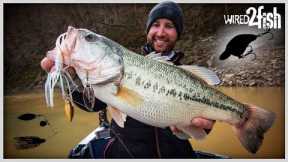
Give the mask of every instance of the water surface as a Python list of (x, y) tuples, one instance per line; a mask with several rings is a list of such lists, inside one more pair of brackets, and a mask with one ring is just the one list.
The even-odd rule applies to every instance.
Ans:
[[(54, 96), (56, 106), (52, 109), (47, 108), (44, 100), (43, 91), (36, 90), (27, 93), (23, 93), (11, 96), (4, 96), (4, 158), (66, 158), (71, 148), (98, 126), (98, 113), (89, 113), (76, 108), (73, 121), (69, 122), (65, 117), (64, 112), (64, 102), (59, 95)], [(285, 146), (284, 135), (284, 88), (273, 87), (261, 88), (235, 88), (219, 87), (221, 91), (242, 102), (253, 104), (258, 106), (275, 112), (277, 117), (273, 127), (265, 134), (265, 138), (262, 146), (256, 154), (252, 155), (243, 148), (235, 135), (230, 125), (225, 123), (217, 122), (212, 131), (206, 139), (201, 141), (190, 140), (194, 149), (225, 155), (235, 158), (284, 158), (284, 150)], [(20, 136), (36, 136), (45, 139), (45, 142), (36, 147), (28, 149), (16, 149), (14, 138)], [(20, 120), (16, 117), (26, 113), (30, 113), (41, 114), (45, 116), (49, 122), (49, 125), (42, 127), (39, 125), (42, 119), (38, 118), (27, 121)]]
[(193, 145), (192, 146), (196, 149), (207, 151), (230, 156), (234, 158), (284, 158), (285, 150), (285, 134), (284, 127), (285, 119), (284, 100), (285, 102), (284, 93), (284, 88), (275, 87), (255, 88), (248, 88), (222, 87), (218, 89), (241, 102), (246, 103), (253, 104), (266, 109), (272, 111), (276, 113), (276, 119), (274, 124), (268, 132), (264, 136), (264, 141), (261, 147), (257, 153), (253, 155), (246, 151), (241, 145), (234, 133), (231, 126), (225, 123), (217, 122), (214, 127), (209, 136), (205, 140), (201, 141), (190, 140)]

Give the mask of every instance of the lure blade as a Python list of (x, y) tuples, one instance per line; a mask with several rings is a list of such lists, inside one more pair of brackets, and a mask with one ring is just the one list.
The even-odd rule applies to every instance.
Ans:
[(65, 109), (65, 115), (68, 120), (68, 121), (72, 122), (72, 121), (74, 114), (74, 108), (70, 101), (69, 100), (65, 100), (64, 111)]

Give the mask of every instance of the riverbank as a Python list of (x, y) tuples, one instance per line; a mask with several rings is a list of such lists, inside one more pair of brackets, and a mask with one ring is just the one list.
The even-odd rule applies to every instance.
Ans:
[[(127, 48), (135, 52), (140, 54), (146, 41), (145, 26), (150, 9), (155, 5), (151, 3), (147, 4), (65, 4), (61, 5), (51, 4), (9, 4), (5, 5), (5, 13), (4, 64), (4, 91), (5, 95), (16, 92), (42, 87), (47, 75), (40, 67), (40, 61), (45, 56), (47, 51), (54, 48), (56, 39), (60, 34), (66, 31), (69, 25), (79, 28), (86, 28), (97, 33), (105, 36), (117, 42)], [(250, 44), (253, 48), (257, 58), (254, 60), (249, 56), (243, 59), (239, 59), (233, 56), (224, 61), (217, 60), (218, 56), (223, 52), (228, 42), (235, 36), (239, 34), (260, 34), (264, 29), (253, 28), (246, 25), (230, 25), (224, 24), (223, 15), (229, 11), (233, 12), (233, 14), (242, 14), (251, 4), (231, 4), (227, 5), (213, 4), (188, 4), (183, 3), (181, 5), (185, 19), (183, 33), (175, 48), (184, 52), (185, 56), (183, 60), (183, 64), (205, 66), (215, 71), (223, 82), (221, 85), (228, 86), (253, 86), (257, 87), (272, 86), (285, 86), (285, 47), (285, 33), (284, 28), (277, 30), (272, 29), (273, 38), (268, 34), (254, 41)], [(274, 4), (279, 7), (279, 11), (283, 12), (285, 7), (281, 10), (280, 4)]]

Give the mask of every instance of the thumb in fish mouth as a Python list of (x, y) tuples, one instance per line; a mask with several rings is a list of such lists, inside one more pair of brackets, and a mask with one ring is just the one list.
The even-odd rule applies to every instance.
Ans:
[(41, 68), (47, 72), (49, 72), (54, 65), (55, 63), (55, 61), (50, 59), (47, 57), (46, 57), (42, 59), (40, 64)]

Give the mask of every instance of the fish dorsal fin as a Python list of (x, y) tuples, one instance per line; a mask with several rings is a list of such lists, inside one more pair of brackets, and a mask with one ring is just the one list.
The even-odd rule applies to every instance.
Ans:
[(107, 108), (112, 117), (119, 127), (124, 128), (124, 124), (126, 120), (127, 115), (123, 113), (119, 110), (111, 106), (108, 106)]
[(139, 94), (133, 90), (130, 89), (123, 86), (120, 86), (118, 90), (118, 93), (116, 95), (118, 98), (128, 104), (133, 107), (137, 107), (143, 103), (143, 97)]
[(205, 81), (207, 84), (212, 85), (217, 85), (221, 83), (221, 82), (217, 75), (216, 74), (216, 73), (209, 69), (204, 67), (193, 65), (179, 65), (181, 66), (177, 66), (183, 69), (192, 73)]
[(148, 58), (161, 62), (166, 63), (172, 65), (173, 63), (169, 61), (167, 61), (167, 56), (161, 56), (161, 54), (160, 53), (152, 52), (150, 53), (144, 57)]

